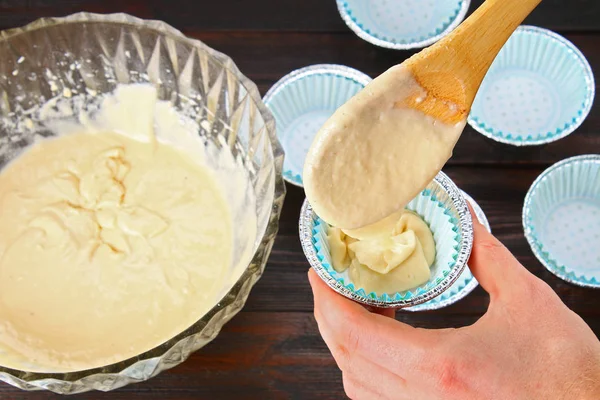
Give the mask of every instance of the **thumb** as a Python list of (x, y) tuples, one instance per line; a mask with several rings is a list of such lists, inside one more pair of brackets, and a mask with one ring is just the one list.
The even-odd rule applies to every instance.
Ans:
[(474, 276), (481, 285), (489, 294), (492, 299), (511, 293), (519, 280), (523, 279), (529, 272), (519, 262), (508, 249), (479, 222), (471, 208), (471, 214), (473, 215), (474, 237), (474, 242), (472, 252), (468, 264), (471, 271)]

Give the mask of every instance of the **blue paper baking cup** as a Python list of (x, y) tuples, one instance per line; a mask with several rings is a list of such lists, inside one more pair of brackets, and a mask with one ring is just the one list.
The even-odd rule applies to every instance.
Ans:
[[(472, 292), (478, 286), (478, 282), (472, 274), (467, 265), (456, 281), (444, 292), (440, 296), (436, 297), (429, 301), (412, 307), (404, 308), (408, 311), (423, 311), (439, 309), (446, 307), (462, 299)], [(472, 207), (479, 222), (491, 233), (491, 228), (487, 218), (481, 207), (473, 198), (463, 191), (461, 191), (463, 196)]]
[(565, 137), (579, 127), (589, 113), (595, 96), (595, 84), (592, 69), (583, 54), (570, 42), (552, 31), (530, 26), (521, 26), (515, 32), (502, 49), (490, 68), (477, 94), (468, 119), (469, 125), (484, 135), (497, 141), (518, 146), (545, 144)]
[(471, 252), (473, 240), (473, 230), (472, 221), (466, 201), (457, 187), (444, 173), (440, 172), (427, 188), (408, 204), (407, 209), (414, 211), (422, 217), (432, 231), (436, 246), (436, 257), (431, 269), (431, 277), (428, 282), (414, 289), (393, 293), (368, 293), (363, 289), (354, 285), (348, 277), (348, 272), (339, 273), (332, 268), (327, 233), (329, 226), (314, 213), (308, 201), (304, 202), (300, 218), (300, 238), (304, 252), (310, 264), (320, 277), (332, 288), (339, 293), (358, 302), (371, 306), (389, 308), (399, 308), (412, 306), (426, 302), (441, 294), (453, 284), (463, 271)]
[(555, 164), (541, 174), (535, 181), (529, 190), (525, 199), (523, 214), (523, 224), (526, 237), (534, 254), (547, 269), (560, 278), (576, 285), (600, 288), (600, 154), (573, 157)]
[(345, 66), (328, 64), (319, 64), (296, 70), (285, 76), (281, 79), (268, 91), (263, 100), (275, 117), (277, 134), (285, 153), (283, 176), (288, 182), (298, 186), (303, 186), (302, 173), (305, 159), (313, 139), (320, 128), (334, 112), (338, 108), (357, 93), (372, 80), (369, 76), (357, 70)]
[(462, 22), (469, 8), (470, 0), (337, 0), (338, 9), (343, 19), (350, 29), (361, 38), (377, 46), (394, 49), (408, 49), (425, 47), (434, 43), (450, 32)]

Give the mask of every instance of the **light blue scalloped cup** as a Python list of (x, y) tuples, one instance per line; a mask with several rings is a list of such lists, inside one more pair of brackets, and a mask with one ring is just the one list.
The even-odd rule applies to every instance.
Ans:
[(304, 252), (310, 264), (317, 273), (332, 289), (349, 298), (366, 305), (384, 308), (400, 308), (414, 306), (428, 301), (440, 295), (454, 283), (464, 270), (472, 249), (473, 237), (472, 219), (465, 200), (460, 191), (444, 173), (440, 172), (432, 182), (416, 197), (407, 205), (407, 209), (414, 211), (422, 217), (432, 231), (436, 246), (436, 257), (431, 269), (431, 277), (428, 282), (411, 290), (393, 293), (368, 293), (363, 289), (354, 285), (349, 278), (347, 271), (338, 274), (332, 267), (327, 234), (329, 226), (314, 213), (309, 203), (305, 201), (301, 211), (300, 222), (300, 238)]
[(268, 91), (263, 100), (275, 117), (277, 134), (286, 154), (283, 169), (283, 176), (286, 181), (298, 186), (303, 186), (302, 173), (305, 159), (313, 139), (320, 128), (333, 113), (338, 108), (357, 93), (373, 79), (359, 71), (346, 66), (330, 64), (318, 64), (296, 70), (283, 77)]
[(395, 49), (408, 49), (425, 47), (434, 43), (449, 33), (461, 23), (467, 13), (471, 0), (337, 0), (338, 9), (344, 21), (355, 34), (364, 40), (381, 47)]
[[(467, 265), (456, 281), (444, 292), (440, 295), (427, 302), (411, 307), (405, 308), (406, 311), (423, 311), (434, 310), (446, 307), (457, 302), (465, 297), (473, 291), (479, 284), (471, 272), (468, 265)], [(491, 228), (488, 220), (484, 212), (477, 202), (473, 198), (463, 191), (461, 191), (463, 196), (471, 206), (479, 222), (491, 233)]]
[(484, 135), (499, 142), (520, 146), (544, 144), (564, 138), (580, 126), (590, 112), (595, 95), (595, 84), (592, 69), (583, 54), (570, 42), (561, 36), (549, 30), (531, 26), (521, 26), (515, 32), (502, 49), (490, 68), (484, 79), (473, 104), (468, 121), (473, 128)]
[(582, 286), (600, 288), (600, 154), (593, 154), (569, 158), (555, 164), (542, 173), (532, 185), (525, 199), (523, 213), (523, 224), (526, 237), (534, 254), (549, 271), (565, 281)]

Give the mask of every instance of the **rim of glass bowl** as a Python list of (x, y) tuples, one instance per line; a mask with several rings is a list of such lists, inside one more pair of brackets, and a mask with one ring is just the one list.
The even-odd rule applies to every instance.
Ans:
[(247, 91), (249, 98), (253, 101), (264, 121), (266, 131), (270, 139), (274, 162), (275, 180), (273, 202), (267, 226), (259, 244), (249, 265), (240, 278), (224, 297), (206, 314), (189, 328), (162, 344), (135, 357), (103, 367), (68, 373), (37, 373), (12, 369), (0, 366), (0, 380), (24, 390), (47, 390), (62, 394), (72, 394), (94, 390), (109, 391), (131, 383), (144, 381), (185, 361), (191, 353), (195, 352), (215, 338), (224, 324), (240, 311), (248, 297), (251, 289), (262, 274), (278, 229), (280, 215), (286, 191), (282, 176), (282, 170), (284, 153), (276, 135), (274, 118), (263, 103), (257, 87), (254, 83), (241, 73), (231, 58), (213, 49), (196, 39), (186, 37), (183, 33), (164, 22), (156, 20), (144, 20), (124, 13), (108, 14), (98, 14), (82, 12), (63, 17), (39, 19), (23, 27), (10, 29), (0, 32), (0, 41), (25, 33), (59, 25), (88, 22), (109, 23), (152, 29), (161, 34), (183, 42), (205, 52), (225, 69), (229, 70)]

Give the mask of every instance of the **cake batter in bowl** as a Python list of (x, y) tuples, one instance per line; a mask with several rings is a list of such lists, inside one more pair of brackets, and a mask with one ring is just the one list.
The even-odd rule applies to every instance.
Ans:
[(214, 338), (225, 323), (242, 308), (251, 288), (261, 275), (274, 240), (285, 191), (281, 175), (283, 153), (276, 138), (273, 119), (261, 101), (256, 86), (241, 74), (231, 59), (159, 21), (144, 21), (124, 14), (100, 15), (82, 13), (63, 18), (40, 20), (22, 28), (2, 32), (0, 39), (0, 176), (3, 212), (0, 218), (0, 274), (3, 286), (0, 298), (0, 380), (27, 390), (50, 390), (61, 394), (79, 393), (94, 389), (106, 391), (147, 379), (178, 364)]

